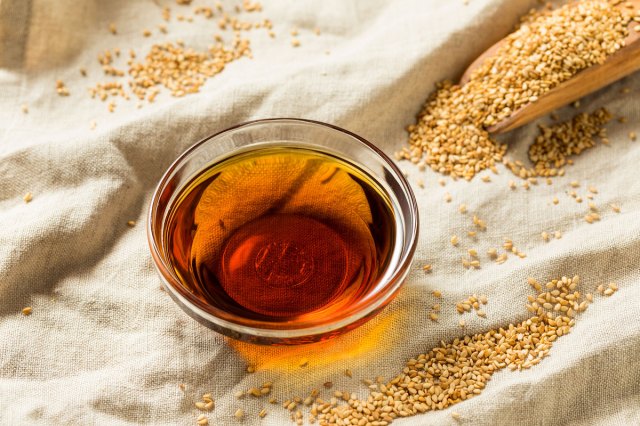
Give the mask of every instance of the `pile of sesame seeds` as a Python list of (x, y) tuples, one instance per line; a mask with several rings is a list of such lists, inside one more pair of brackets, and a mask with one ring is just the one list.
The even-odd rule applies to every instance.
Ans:
[[(521, 107), (537, 101), (539, 97), (585, 68), (604, 62), (607, 57), (621, 48), (628, 33), (627, 26), (633, 17), (623, 8), (612, 7), (613, 1), (594, 1), (586, 0), (549, 11), (533, 11), (523, 19), (519, 28), (505, 39), (505, 43), (472, 74), (469, 81), (463, 87), (447, 81), (437, 84), (437, 91), (428, 99), (415, 124), (408, 126), (409, 145), (396, 154), (396, 159), (409, 159), (423, 169), (428, 166), (437, 172), (469, 180), (484, 169), (496, 170), (496, 164), (502, 162), (507, 147), (491, 139), (486, 129), (508, 117)], [(555, 151), (538, 150), (549, 146), (540, 142), (533, 152), (540, 161), (554, 161)], [(536, 174), (530, 171), (526, 177)]]
[(565, 175), (563, 167), (567, 164), (570, 156), (578, 155), (587, 149), (594, 147), (596, 143), (595, 136), (599, 136), (604, 143), (608, 143), (606, 128), (603, 126), (612, 119), (612, 115), (605, 108), (601, 108), (592, 113), (581, 113), (577, 115), (570, 121), (555, 124), (550, 126), (539, 125), (540, 134), (529, 148), (528, 157), (535, 167), (526, 169), (521, 163), (509, 162), (505, 163), (511, 171), (522, 178), (529, 178), (535, 176), (549, 177)]
[[(582, 301), (582, 296), (577, 289), (579, 276), (551, 280), (544, 286), (531, 277), (528, 282), (539, 293), (528, 297), (527, 309), (534, 315), (520, 323), (495, 330), (455, 339), (408, 361), (402, 373), (386, 383), (371, 383), (367, 399), (360, 399), (354, 394), (341, 392), (342, 399), (335, 397), (326, 402), (312, 404), (309, 414), (310, 423), (318, 421), (320, 425), (341, 425), (364, 424), (387, 425), (397, 418), (411, 416), (433, 410), (440, 410), (480, 394), (493, 374), (501, 369), (520, 370), (531, 368), (547, 356), (555, 340), (568, 333), (575, 323), (575, 315), (587, 309), (590, 300)], [(457, 413), (451, 413), (456, 420), (461, 416)]]

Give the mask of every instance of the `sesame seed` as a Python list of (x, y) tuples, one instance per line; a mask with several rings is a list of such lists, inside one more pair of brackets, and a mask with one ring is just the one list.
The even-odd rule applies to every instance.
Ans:
[(610, 204), (611, 209), (616, 213), (620, 213), (621, 212), (621, 208), (616, 204)]
[(300, 46), (300, 42), (297, 38), (293, 38), (291, 41), (291, 45), (294, 47), (298, 47)]
[(33, 309), (31, 308), (33, 307), (26, 307), (22, 309), (22, 313), (24, 316), (28, 316), (31, 315)]
[(236, 410), (234, 414), (234, 417), (239, 420), (243, 418), (244, 416), (244, 411), (240, 408)]
[(459, 212), (463, 214), (467, 212), (467, 206), (465, 204), (461, 204), (458, 209)]
[(443, 295), (442, 294), (439, 290), (433, 290), (432, 293), (434, 297), (439, 298)]
[(459, 240), (457, 236), (455, 235), (453, 235), (450, 240), (450, 241), (453, 246), (457, 246), (459, 242)]
[(263, 408), (258, 414), (258, 415), (260, 418), (264, 418), (267, 414), (267, 413), (266, 409)]
[(24, 114), (28, 114), (29, 110), (28, 104), (25, 103), (21, 105), (21, 110)]
[(452, 195), (447, 192), (446, 194), (445, 192), (444, 198), (445, 202), (449, 203), (450, 202), (452, 201)]
[(33, 194), (31, 192), (27, 192), (23, 197), (23, 201), (26, 203), (28, 203), (32, 201), (33, 199)]
[(115, 23), (110, 23), (109, 26), (109, 30), (113, 35), (117, 34), (117, 29)]
[(300, 367), (305, 367), (309, 364), (309, 360), (307, 358), (303, 358), (303, 360), (302, 358), (299, 364)]
[(426, 264), (422, 266), (423, 271), (427, 272), (431, 272), (432, 270), (432, 265), (430, 264)]

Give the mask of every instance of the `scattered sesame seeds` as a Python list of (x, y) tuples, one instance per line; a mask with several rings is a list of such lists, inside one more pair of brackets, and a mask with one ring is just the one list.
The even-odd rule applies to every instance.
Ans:
[(31, 315), (33, 309), (31, 309), (33, 308), (29, 306), (24, 308), (23, 307), (22, 311), (21, 311), (24, 316), (28, 316)]
[(207, 425), (208, 423), (208, 419), (204, 416), (206, 415), (202, 414), (196, 419), (196, 423), (199, 425)]
[(263, 408), (258, 414), (258, 415), (260, 418), (264, 418), (267, 414), (267, 413), (266, 409)]
[(33, 194), (31, 192), (27, 192), (23, 197), (23, 201), (26, 203), (28, 203), (32, 201), (33, 199)]
[(430, 320), (435, 322), (436, 321), (438, 320), (438, 315), (436, 313), (432, 312), (429, 315)]

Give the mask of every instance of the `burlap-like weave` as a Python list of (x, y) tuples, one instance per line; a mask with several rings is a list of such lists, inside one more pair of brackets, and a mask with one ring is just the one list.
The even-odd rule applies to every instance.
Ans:
[[(265, 1), (263, 15), (274, 21), (275, 40), (262, 30), (249, 33), (255, 58), (238, 60), (206, 83), (199, 94), (176, 99), (163, 91), (154, 103), (137, 110), (135, 102), (118, 101), (115, 113), (109, 113), (105, 104), (88, 96), (86, 87), (107, 79), (96, 60), (99, 52), (119, 46), (125, 57), (132, 46), (140, 56), (155, 42), (182, 39), (189, 45), (204, 48), (218, 31), (215, 22), (196, 16), (193, 23), (176, 21), (175, 14), (192, 15), (199, 1), (184, 9), (167, 1), (0, 0), (0, 424), (193, 424), (198, 414), (193, 404), (203, 393), (212, 392), (217, 406), (208, 416), (212, 424), (235, 424), (234, 411), (242, 406), (246, 412), (245, 424), (289, 424), (289, 412), (261, 398), (234, 399), (233, 393), (273, 380), (273, 394), (279, 401), (306, 394), (330, 380), (336, 388), (366, 394), (361, 378), (392, 377), (402, 370), (406, 360), (462, 333), (453, 304), (473, 293), (488, 295), (487, 319), (467, 315), (467, 333), (481, 332), (526, 318), (527, 276), (543, 279), (580, 274), (584, 293), (601, 283), (616, 282), (621, 289), (609, 298), (600, 297), (578, 320), (571, 333), (557, 340), (548, 358), (527, 372), (498, 371), (481, 394), (450, 409), (396, 421), (398, 425), (437, 425), (454, 423), (449, 411), (458, 411), (466, 425), (640, 424), (640, 142), (628, 139), (629, 131), (640, 131), (640, 75), (632, 76), (583, 100), (580, 110), (589, 112), (603, 105), (629, 122), (609, 124), (610, 146), (600, 145), (580, 156), (564, 177), (526, 189), (509, 190), (508, 181), (515, 178), (504, 169), (488, 183), (449, 180), (443, 189), (433, 171), (420, 172), (410, 163), (401, 164), (413, 185), (421, 176), (426, 188), (415, 187), (421, 214), (421, 234), (413, 271), (400, 295), (382, 314), (362, 328), (322, 346), (263, 348), (234, 343), (191, 320), (162, 290), (148, 251), (144, 226), (147, 206), (157, 180), (179, 153), (203, 137), (246, 120), (278, 116), (301, 117), (329, 122), (356, 132), (391, 154), (406, 142), (405, 126), (411, 123), (437, 80), (458, 77), (471, 60), (512, 28), (518, 17), (539, 2), (503, 0), (401, 1)], [(528, 256), (498, 265), (483, 257), (481, 270), (464, 270), (460, 260), (468, 247), (483, 252), (499, 245), (508, 237)], [(589, 225), (582, 219), (588, 208), (566, 194), (571, 180), (579, 180), (582, 198), (592, 184), (603, 220)], [(512, 158), (522, 159), (537, 130), (534, 124), (504, 136)], [(475, 241), (466, 237), (474, 212), (489, 226)], [(439, 322), (428, 320), (434, 288), (443, 292)], [(157, 31), (165, 2), (175, 10), (166, 35)], [(55, 80), (62, 78), (72, 95), (62, 98), (55, 93)], [(564, 235), (545, 244), (539, 234), (558, 230)], [(299, 28), (300, 48), (290, 46), (292, 27)], [(462, 237), (459, 249), (448, 243), (452, 233)], [(577, 111), (569, 106), (558, 113), (565, 119)], [(457, 205), (465, 203), (471, 213), (458, 214)], [(426, 275), (419, 266), (431, 263), (434, 271)], [(109, 22), (117, 23), (118, 35), (108, 32)], [(608, 203), (620, 204), (621, 214), (613, 213)], [(34, 308), (29, 317), (20, 314), (26, 305)], [(26, 204), (21, 197), (31, 191), (34, 200)], [(257, 373), (246, 374), (247, 364), (256, 365)], [(269, 411), (262, 421), (257, 414), (263, 406)], [(444, 203), (445, 190), (453, 196), (452, 203)], [(153, 37), (142, 37), (145, 27), (153, 31)]]

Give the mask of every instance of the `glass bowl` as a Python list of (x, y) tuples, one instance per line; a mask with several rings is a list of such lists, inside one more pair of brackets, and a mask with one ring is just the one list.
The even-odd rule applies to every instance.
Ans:
[[(186, 150), (166, 171), (153, 194), (148, 213), (147, 232), (149, 247), (156, 267), (167, 291), (176, 303), (190, 316), (204, 325), (231, 338), (258, 344), (285, 345), (317, 342), (337, 336), (359, 326), (381, 311), (396, 295), (408, 273), (417, 242), (418, 226), (418, 210), (414, 195), (402, 173), (382, 151), (364, 139), (348, 131), (329, 124), (304, 119), (277, 118), (247, 122), (207, 137)], [(281, 322), (246, 318), (202, 301), (183, 283), (173, 267), (168, 248), (170, 244), (167, 224), (173, 207), (184, 189), (204, 170), (233, 156), (272, 147), (299, 148), (336, 157), (354, 166), (369, 177), (386, 193), (393, 214), (394, 240), (385, 269), (379, 273), (369, 292), (334, 318), (325, 318), (320, 322)]]

